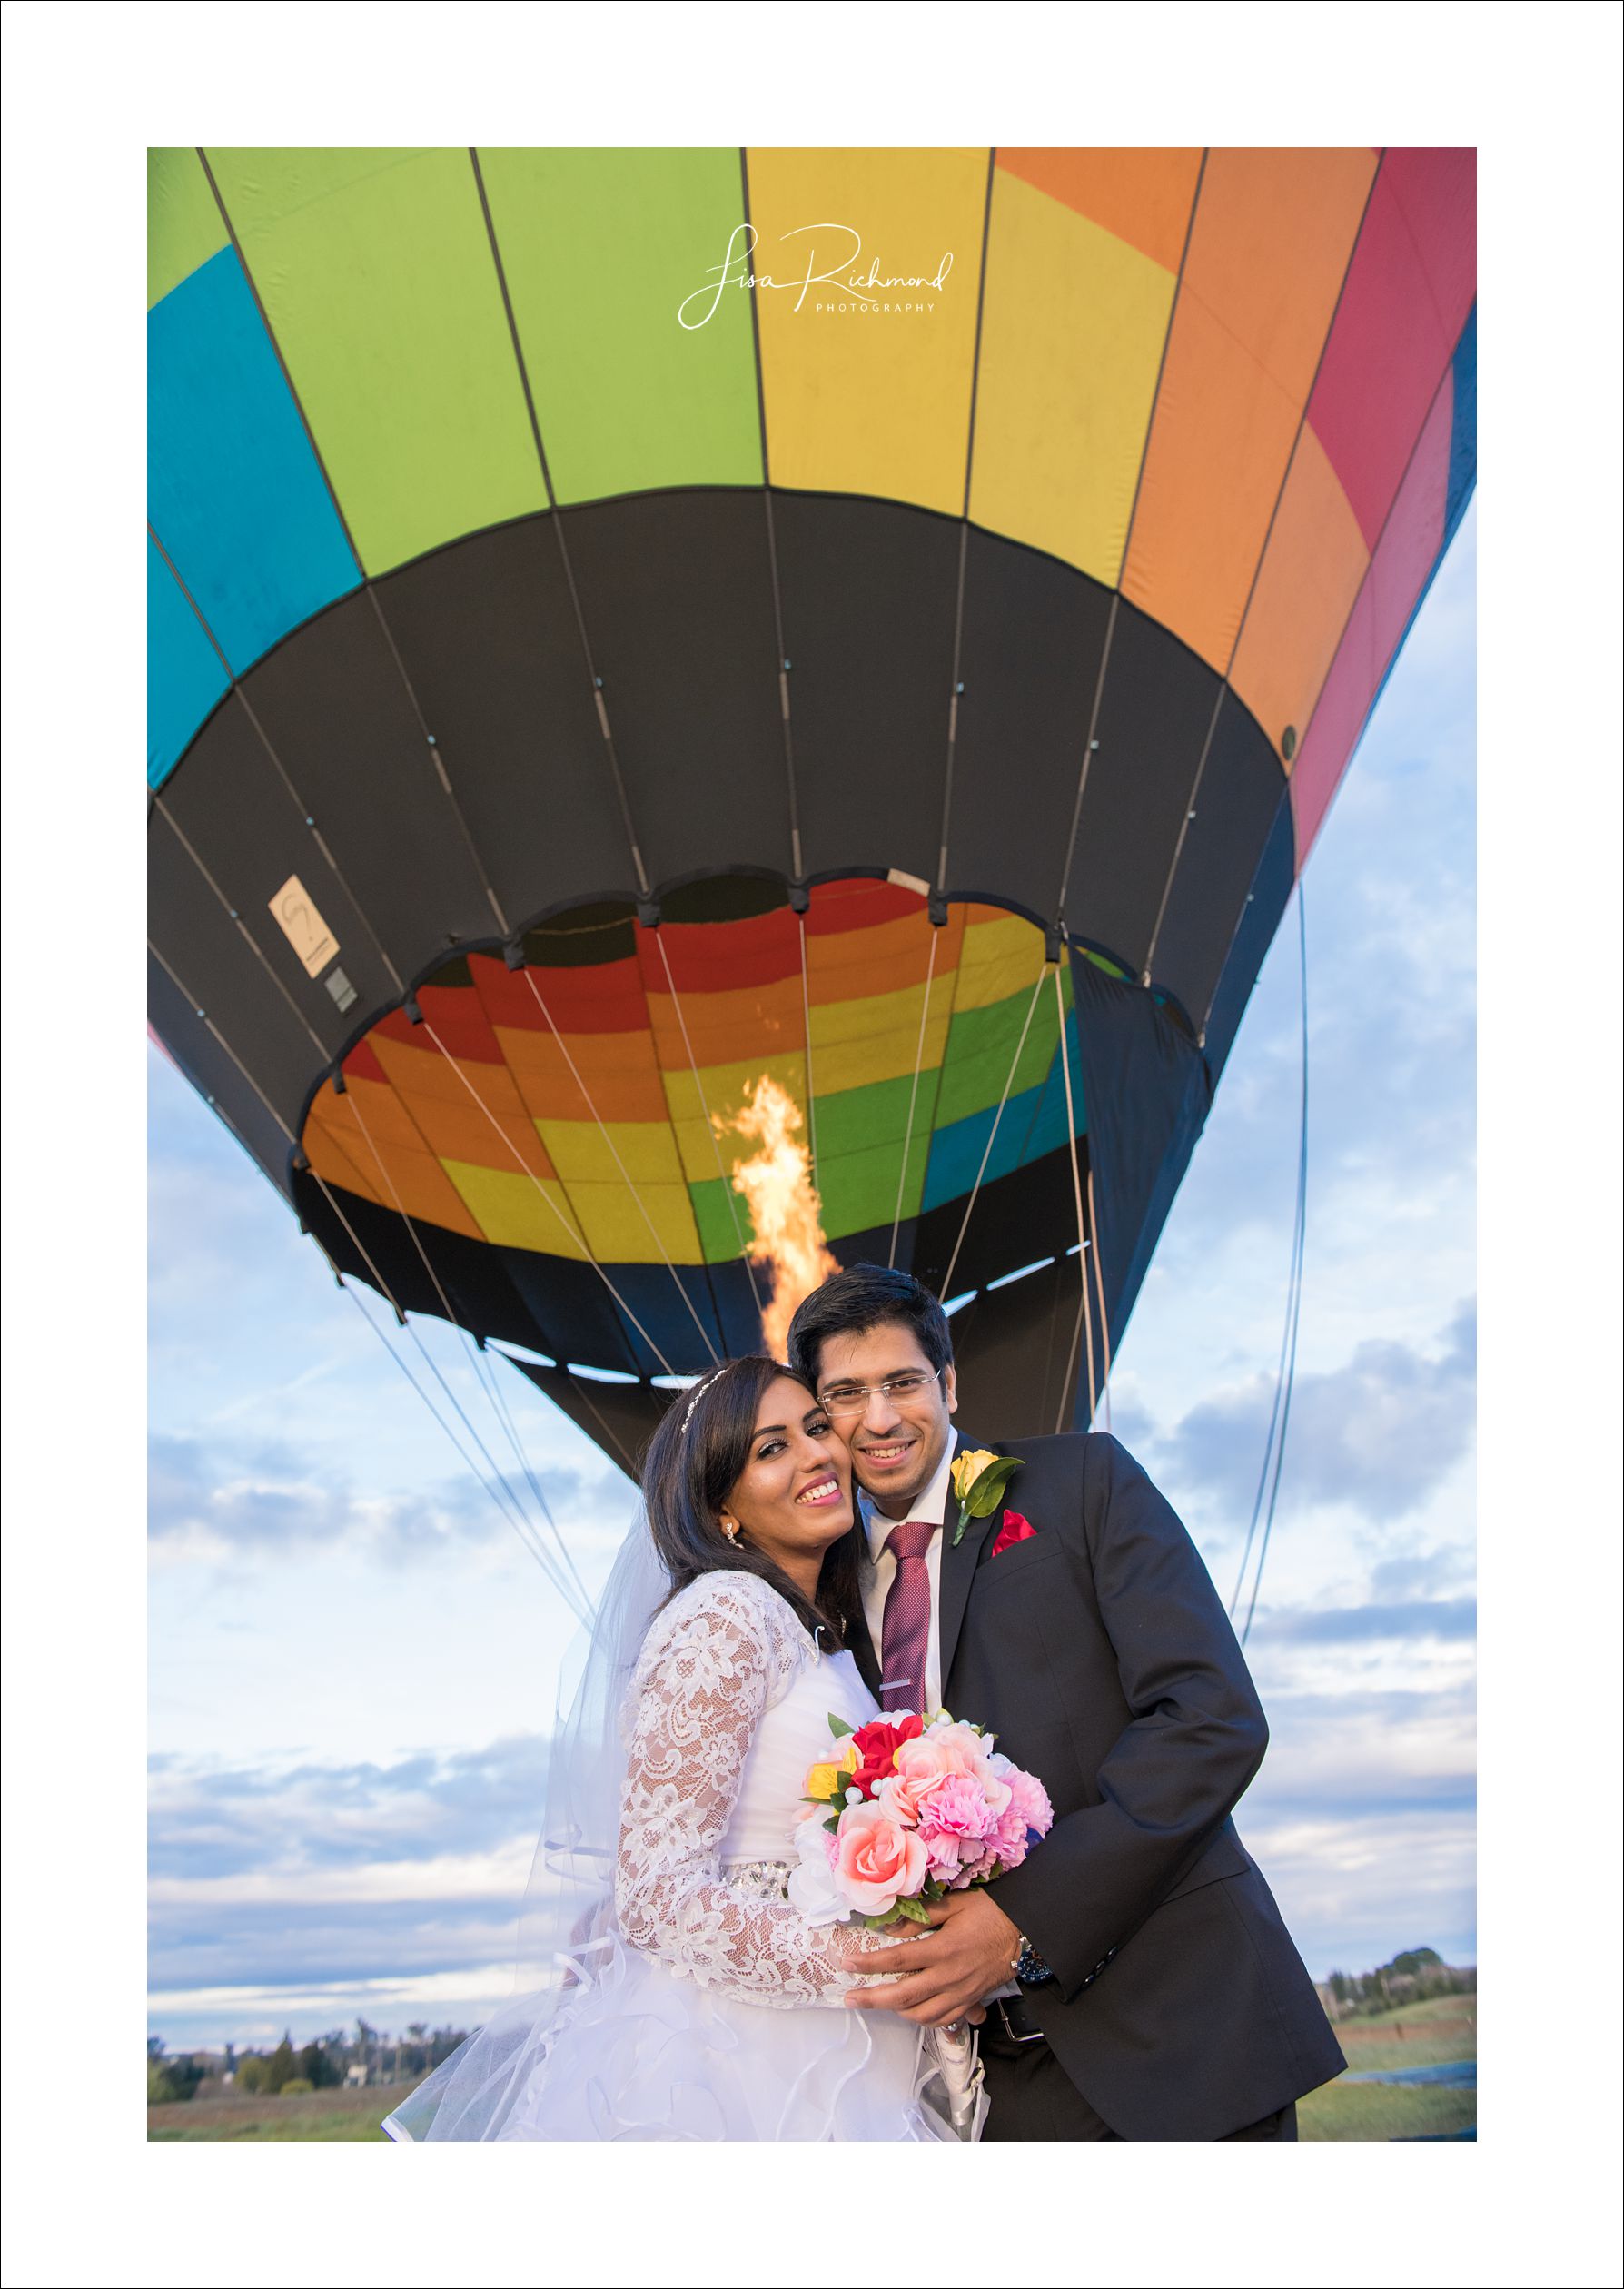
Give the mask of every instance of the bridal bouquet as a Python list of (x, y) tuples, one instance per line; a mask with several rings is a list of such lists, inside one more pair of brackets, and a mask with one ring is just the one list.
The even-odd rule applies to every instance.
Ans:
[(876, 1929), (900, 1917), (928, 1924), (928, 1903), (1018, 1867), (1053, 1824), (1053, 1808), (1041, 1782), (995, 1749), (993, 1736), (943, 1711), (926, 1722), (916, 1715), (891, 1711), (854, 1729), (833, 1714), (827, 1719), (837, 1752), (807, 1770), (797, 1846), (799, 1858), (787, 1884), (790, 1902), (812, 1921), (829, 1921), (845, 1915)]

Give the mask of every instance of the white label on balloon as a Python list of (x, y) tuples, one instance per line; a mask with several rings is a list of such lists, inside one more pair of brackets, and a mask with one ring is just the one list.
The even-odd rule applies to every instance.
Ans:
[(269, 907), (310, 976), (315, 978), (339, 951), (338, 944), (296, 875), (290, 877), (269, 902)]

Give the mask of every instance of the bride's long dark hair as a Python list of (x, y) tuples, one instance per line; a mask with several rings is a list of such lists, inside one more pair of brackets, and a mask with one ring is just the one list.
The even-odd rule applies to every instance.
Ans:
[(765, 1580), (787, 1600), (811, 1635), (821, 1626), (842, 1646), (861, 1612), (860, 1576), (866, 1543), (857, 1522), (825, 1552), (814, 1604), (767, 1556), (742, 1538), (736, 1543), (722, 1531), (718, 1518), (748, 1462), (761, 1400), (771, 1382), (781, 1377), (801, 1382), (791, 1371), (766, 1355), (745, 1355), (715, 1371), (695, 1392), (677, 1397), (653, 1436), (642, 1469), (642, 1489), (656, 1551), (671, 1579), (673, 1596), (707, 1571), (736, 1571)]

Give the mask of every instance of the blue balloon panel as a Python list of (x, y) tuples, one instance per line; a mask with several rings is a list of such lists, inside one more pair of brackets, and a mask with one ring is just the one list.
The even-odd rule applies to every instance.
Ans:
[(361, 575), (238, 257), (229, 246), (212, 258), (154, 306), (148, 317), (149, 520), (239, 676), (275, 643), (322, 608), (360, 585)]

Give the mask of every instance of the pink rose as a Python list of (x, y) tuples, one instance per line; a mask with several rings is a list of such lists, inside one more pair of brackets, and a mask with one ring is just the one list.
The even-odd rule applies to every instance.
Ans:
[(924, 1798), (942, 1779), (975, 1773), (981, 1767), (976, 1745), (967, 1746), (957, 1727), (938, 1724), (916, 1739), (902, 1743), (896, 1751), (896, 1770), (887, 1790), (896, 1817), (910, 1824), (917, 1820)]
[(973, 1734), (967, 1741), (959, 1728), (950, 1725), (934, 1726), (917, 1737), (900, 1744), (894, 1754), (896, 1774), (906, 1784), (923, 1786), (951, 1774), (967, 1774), (979, 1769), (981, 1760)]
[(926, 1879), (927, 1866), (926, 1849), (916, 1833), (895, 1818), (884, 1801), (869, 1800), (848, 1808), (842, 1813), (836, 1836), (834, 1870), (838, 1884), (857, 1912), (876, 1916), (890, 1911), (899, 1896), (916, 1896)]

